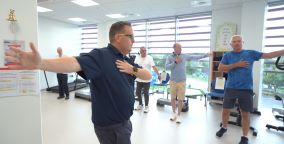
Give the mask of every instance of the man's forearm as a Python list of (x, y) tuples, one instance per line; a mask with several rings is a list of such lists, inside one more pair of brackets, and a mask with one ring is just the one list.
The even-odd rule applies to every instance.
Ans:
[(284, 49), (282, 50), (276, 51), (268, 53), (264, 53), (262, 57), (260, 58), (266, 59), (278, 57), (284, 55)]
[(237, 68), (236, 64), (231, 64), (227, 65), (221, 64), (223, 65), (219, 65), (218, 70), (223, 72), (227, 72), (233, 69)]
[(138, 71), (135, 73), (134, 73), (137, 78), (144, 80), (150, 80), (152, 77), (150, 72), (146, 69), (142, 68), (138, 68)]
[(159, 77), (160, 74), (156, 66), (153, 66), (153, 69)]
[(63, 57), (65, 58), (51, 59), (43, 59), (39, 67), (39, 69), (43, 70), (48, 71), (59, 73), (63, 73), (76, 72), (81, 70), (81, 68), (79, 64), (75, 58), (73, 57)]

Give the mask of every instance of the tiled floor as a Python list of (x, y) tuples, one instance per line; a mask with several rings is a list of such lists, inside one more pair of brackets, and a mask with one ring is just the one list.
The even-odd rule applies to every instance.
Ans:
[[(219, 139), (215, 137), (215, 133), (219, 128), (219, 123), (221, 120), (221, 105), (209, 104), (207, 110), (204, 106), (204, 101), (200, 101), (199, 99), (193, 99), (189, 101), (190, 107), (189, 111), (182, 114), (183, 118), (183, 122), (180, 125), (170, 121), (169, 117), (171, 113), (171, 108), (167, 106), (165, 107), (156, 107), (156, 100), (160, 95), (154, 95), (150, 97), (150, 111), (146, 114), (141, 111), (135, 111), (131, 119), (133, 124), (132, 143), (135, 144), (238, 144), (241, 134), (241, 129), (236, 126), (230, 126), (228, 131), (223, 138)], [(99, 144), (93, 129), (93, 126), (91, 122), (91, 106), (89, 101), (74, 98), (71, 92), (71, 97), (69, 101), (63, 100), (56, 100), (57, 94), (54, 93), (42, 92), (42, 114), (43, 136), (44, 144)], [(271, 109), (260, 109), (263, 115), (259, 116), (252, 116), (251, 120), (252, 124), (258, 129), (258, 137), (253, 137), (251, 132), (249, 136), (251, 144), (284, 144), (284, 132), (279, 132), (272, 130), (267, 130), (265, 126), (267, 122), (283, 126), (283, 122), (274, 119), (271, 113)]]

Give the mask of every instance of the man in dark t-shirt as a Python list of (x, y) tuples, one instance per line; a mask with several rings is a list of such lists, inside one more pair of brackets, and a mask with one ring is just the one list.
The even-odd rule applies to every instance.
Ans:
[(132, 62), (126, 55), (130, 52), (134, 41), (133, 31), (130, 23), (121, 21), (112, 24), (109, 33), (110, 44), (105, 48), (92, 50), (90, 53), (77, 57), (65, 57), (58, 59), (42, 59), (32, 42), (30, 45), (32, 52), (25, 52), (16, 48), (12, 47), (10, 51), (6, 53), (5, 58), (7, 61), (15, 63), (15, 65), (8, 67), (12, 69), (22, 68), (27, 69), (38, 69), (60, 73), (77, 72), (82, 71), (91, 82), (90, 86), (92, 99), (92, 120), (94, 124), (96, 134), (101, 144), (129, 144), (131, 143), (130, 139), (132, 131), (132, 125), (129, 118), (132, 116), (134, 104), (134, 81), (136, 77), (145, 80), (151, 79), (151, 75), (149, 71), (140, 67)]

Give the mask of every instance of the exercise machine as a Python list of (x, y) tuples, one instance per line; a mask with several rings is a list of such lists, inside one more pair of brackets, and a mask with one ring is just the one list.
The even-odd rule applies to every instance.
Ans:
[[(76, 75), (76, 79), (74, 81), (67, 84), (68, 86), (68, 88), (69, 92), (83, 88), (87, 87), (88, 85), (85, 80), (79, 79), (77, 72)], [(45, 70), (44, 73), (44, 74), (47, 86), (46, 91), (49, 91), (59, 93), (59, 88), (58, 84), (57, 86), (50, 87), (48, 81)]]
[[(278, 95), (277, 96), (276, 94), (275, 99), (281, 101), (282, 103), (283, 108), (272, 108), (272, 112), (275, 118), (278, 119), (282, 119), (283, 123), (284, 123), (284, 97), (282, 97)], [(275, 64), (278, 69), (283, 70), (284, 70), (284, 56), (280, 56), (282, 57), (278, 57)], [(268, 124), (265, 126), (269, 129), (274, 129), (278, 131), (284, 131), (284, 126), (277, 126)]]
[(80, 71), (76, 73), (80, 76), (87, 82), (88, 86), (87, 88), (79, 90), (76, 91), (74, 97), (77, 98), (85, 99), (91, 101), (90, 85), (90, 82), (91, 81), (87, 80), (87, 78), (83, 71)]

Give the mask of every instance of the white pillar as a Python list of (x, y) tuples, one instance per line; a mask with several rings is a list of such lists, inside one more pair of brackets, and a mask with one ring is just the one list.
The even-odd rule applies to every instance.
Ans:
[[(244, 49), (250, 49), (260, 51), (262, 52), (264, 35), (263, 36), (264, 30), (265, 15), (266, 7), (267, 3), (266, 0), (255, 0), (253, 1), (248, 1), (243, 3), (242, 12), (242, 16), (241, 25), (242, 29), (241, 30), (241, 34), (243, 37), (245, 42), (244, 43)], [(254, 102), (254, 108), (258, 108), (260, 98), (262, 94), (262, 67), (261, 62), (256, 62), (254, 65), (253, 73), (254, 85), (253, 89), (256, 94), (256, 96)]]

